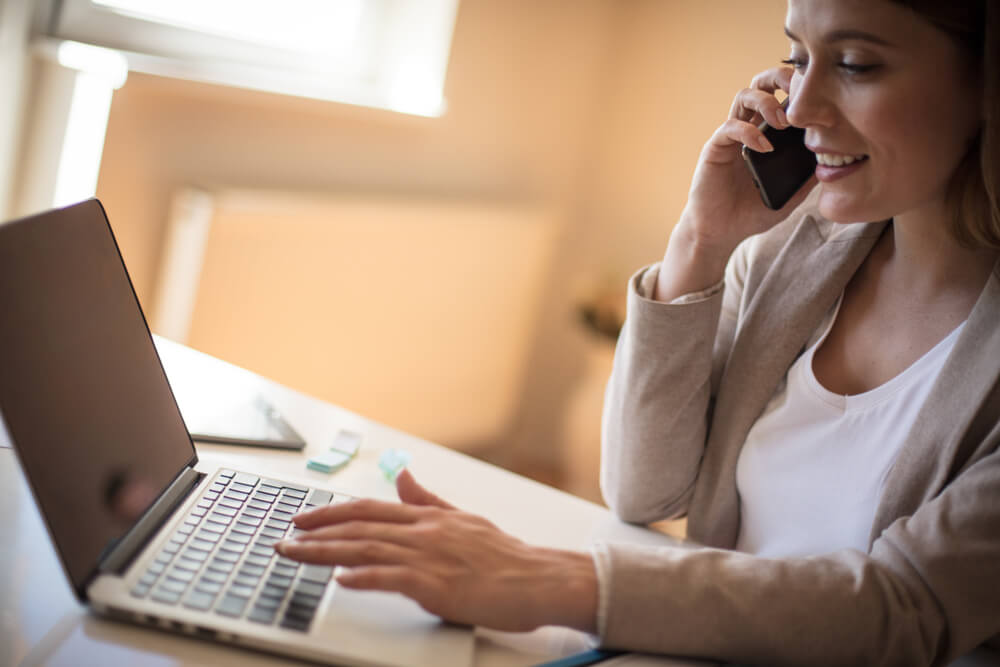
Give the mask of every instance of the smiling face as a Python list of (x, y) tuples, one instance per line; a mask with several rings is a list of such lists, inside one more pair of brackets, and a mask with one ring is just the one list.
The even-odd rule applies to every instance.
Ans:
[(823, 216), (839, 222), (876, 221), (922, 210), (944, 216), (946, 193), (951, 177), (981, 125), (980, 82), (964, 59), (964, 54), (952, 39), (916, 14), (887, 0), (789, 0), (786, 27), (792, 45), (789, 61), (796, 69), (790, 89), (789, 122), (806, 130), (806, 145), (817, 154), (817, 176), (820, 181), (819, 209)]

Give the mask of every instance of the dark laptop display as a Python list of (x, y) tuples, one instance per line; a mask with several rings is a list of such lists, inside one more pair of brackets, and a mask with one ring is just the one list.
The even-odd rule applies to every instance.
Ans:
[(76, 593), (81, 597), (103, 554), (116, 544), (184, 468), (196, 460), (194, 448), (177, 407), (100, 202), (90, 200), (66, 209), (0, 225), (0, 412)]

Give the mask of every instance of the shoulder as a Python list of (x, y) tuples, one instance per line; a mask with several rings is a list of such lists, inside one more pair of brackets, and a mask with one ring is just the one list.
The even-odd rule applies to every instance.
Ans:
[[(866, 223), (837, 223), (826, 218), (818, 211), (816, 190), (803, 203), (796, 208), (781, 222), (766, 232), (750, 237), (739, 246), (733, 256), (730, 267), (731, 277), (748, 286), (758, 283), (774, 266), (785, 258), (795, 261), (823, 246), (859, 244), (866, 248), (870, 247), (873, 238), (877, 238), (885, 228), (886, 222)], [(814, 268), (803, 265), (803, 270)]]

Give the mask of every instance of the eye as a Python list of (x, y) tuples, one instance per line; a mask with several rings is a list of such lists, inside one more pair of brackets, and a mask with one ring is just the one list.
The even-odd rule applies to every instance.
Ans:
[(800, 71), (806, 67), (808, 63), (807, 59), (794, 57), (790, 57), (782, 60), (781, 59), (781, 63), (793, 67), (795, 70)]
[(879, 68), (881, 65), (873, 64), (859, 64), (843, 62), (839, 62), (837, 66), (849, 74), (854, 75), (859, 75), (871, 72)]

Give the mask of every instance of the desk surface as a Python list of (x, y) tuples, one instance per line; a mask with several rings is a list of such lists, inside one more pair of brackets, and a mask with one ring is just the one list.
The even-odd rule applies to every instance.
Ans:
[[(224, 445), (197, 445), (198, 457), (207, 463), (254, 470), (266, 468), (272, 476), (354, 495), (396, 500), (395, 487), (378, 472), (377, 459), (386, 448), (402, 448), (414, 455), (410, 468), (421, 483), (458, 506), (488, 517), (503, 529), (531, 543), (556, 547), (584, 549), (597, 538), (656, 544), (670, 541), (663, 535), (617, 522), (606, 509), (472, 458), (390, 428), (340, 408), (303, 395), (170, 341), (157, 339), (157, 345), (175, 391), (183, 391), (185, 381), (254, 383), (308, 441), (305, 452), (290, 452)], [(299, 665), (294, 661), (114, 623), (92, 615), (73, 597), (12, 450), (0, 447), (0, 524), (6, 537), (0, 544), (0, 664), (43, 665), (123, 664), (134, 665)], [(563, 628), (546, 627), (531, 633), (506, 633), (477, 629), (475, 664), (484, 667), (502, 667), (528, 665), (580, 651), (586, 647), (586, 636)], [(328, 475), (305, 469), (305, 459), (326, 449), (339, 428), (362, 432), (365, 441), (356, 459), (342, 471)], [(702, 665), (706, 663), (634, 656), (614, 664), (645, 665)]]

